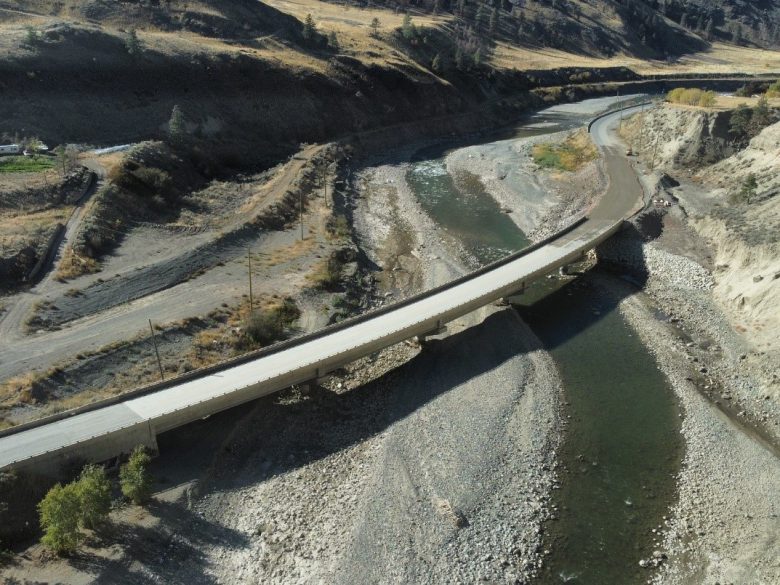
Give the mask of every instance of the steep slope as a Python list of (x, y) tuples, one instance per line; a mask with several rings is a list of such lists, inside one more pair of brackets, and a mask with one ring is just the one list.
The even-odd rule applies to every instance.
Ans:
[(748, 203), (726, 204), (713, 210), (711, 214), (693, 222), (697, 230), (711, 241), (716, 250), (716, 295), (732, 312), (738, 321), (737, 326), (745, 331), (749, 331), (757, 346), (765, 350), (780, 350), (777, 333), (780, 328), (780, 201), (780, 122), (768, 127), (752, 140), (746, 149), (710, 167), (702, 174), (705, 186), (711, 189), (712, 197), (727, 200), (740, 192), (750, 175), (756, 178), (757, 186), (754, 198)]
[(257, 0), (233, 0), (226, 2), (215, 0), (176, 0), (140, 2), (133, 2), (126, 0), (65, 0), (54, 2), (47, 0), (0, 0), (0, 7), (9, 9), (79, 21), (86, 21), (114, 27), (152, 29), (163, 31), (173, 31), (186, 30), (206, 36), (225, 38), (250, 38), (265, 34), (274, 34), (278, 36), (300, 39), (301, 22)]

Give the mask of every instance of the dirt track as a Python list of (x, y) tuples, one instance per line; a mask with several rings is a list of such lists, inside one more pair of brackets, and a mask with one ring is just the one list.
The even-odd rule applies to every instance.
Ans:
[[(89, 275), (67, 283), (56, 282), (51, 271), (31, 292), (22, 294), (0, 318), (0, 380), (32, 370), (44, 370), (54, 364), (117, 341), (131, 338), (148, 327), (147, 318), (162, 324), (205, 314), (225, 303), (234, 303), (246, 293), (245, 253), (248, 246), (270, 255), (294, 245), (298, 236), (296, 230), (285, 232), (266, 232), (241, 228), (247, 221), (280, 200), (298, 177), (301, 171), (323, 147), (318, 145), (306, 148), (249, 198), (245, 206), (220, 227), (223, 233), (238, 230), (244, 234), (236, 241), (209, 250), (208, 238), (216, 238), (219, 234), (172, 235), (164, 229), (145, 228), (135, 237), (131, 234), (117, 252), (117, 261), (106, 266), (114, 275), (103, 283), (104, 273)], [(283, 293), (304, 285), (302, 266), (293, 259), (292, 263), (281, 261), (260, 274), (269, 293)], [(79, 318), (58, 330), (27, 334), (24, 325), (34, 305), (44, 300), (63, 306), (61, 321)], [(313, 254), (324, 245), (324, 225), (319, 225), (320, 233), (307, 249), (311, 255), (309, 265), (315, 260)], [(160, 262), (149, 264), (149, 252), (159, 251)], [(309, 215), (306, 221), (316, 220), (316, 215)], [(79, 291), (78, 296), (72, 296), (71, 288)], [(201, 254), (204, 247), (211, 254)], [(75, 230), (75, 224), (65, 242)]]

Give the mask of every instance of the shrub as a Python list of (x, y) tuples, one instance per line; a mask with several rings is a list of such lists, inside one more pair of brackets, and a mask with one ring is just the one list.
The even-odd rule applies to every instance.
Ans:
[(104, 522), (110, 512), (111, 502), (111, 485), (102, 467), (95, 465), (87, 465), (83, 469), (79, 478), (75, 485), (77, 493), (80, 499), (80, 524), (87, 528), (94, 529)]
[(293, 299), (288, 298), (283, 300), (281, 304), (272, 306), (252, 313), (246, 322), (240, 344), (249, 348), (268, 345), (284, 337), (285, 329), (291, 325), (301, 314)]
[(712, 91), (705, 91), (694, 88), (677, 88), (670, 91), (667, 95), (667, 101), (680, 104), (703, 107), (713, 107), (716, 102), (716, 94)]
[(64, 486), (59, 483), (52, 487), (38, 506), (40, 517), (40, 525), (44, 532), (41, 542), (46, 546), (59, 554), (74, 550), (78, 545), (82, 536), (78, 529), (81, 516), (81, 500), (76, 484), (68, 484)]
[(144, 447), (140, 446), (133, 450), (127, 463), (120, 468), (120, 485), (123, 495), (129, 499), (135, 504), (141, 504), (147, 501), (151, 495), (152, 479), (148, 472), (147, 468), (151, 459)]

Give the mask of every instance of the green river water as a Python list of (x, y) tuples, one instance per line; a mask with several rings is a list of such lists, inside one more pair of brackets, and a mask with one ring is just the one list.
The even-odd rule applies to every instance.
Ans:
[[(649, 575), (637, 562), (650, 556), (654, 550), (652, 529), (658, 526), (675, 497), (674, 478), (682, 457), (678, 410), (674, 396), (652, 357), (617, 310), (616, 301), (585, 280), (564, 281), (556, 279), (540, 283), (529, 291), (522, 306), (516, 308), (554, 358), (564, 384), (563, 413), (568, 422), (559, 461), (564, 470), (560, 475), (561, 489), (554, 491), (555, 518), (545, 525), (545, 548), (550, 549), (539, 583), (627, 584), (644, 582)], [(407, 174), (407, 181), (423, 208), (440, 227), (459, 239), (466, 251), (482, 265), (529, 244), (525, 236), (486, 192), (476, 176), (458, 177), (457, 182), (448, 174), (439, 148), (419, 152)], [(583, 123), (575, 116), (557, 117), (551, 132)]]

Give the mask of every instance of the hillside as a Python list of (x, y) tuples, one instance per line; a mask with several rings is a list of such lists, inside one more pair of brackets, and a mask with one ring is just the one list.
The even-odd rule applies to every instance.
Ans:
[[(763, 128), (756, 127), (746, 141), (734, 132), (732, 122), (734, 109), (688, 107), (665, 105), (645, 114), (642, 136), (639, 131), (642, 116), (635, 116), (624, 124), (624, 135), (645, 163), (654, 159), (655, 165), (685, 183), (673, 193), (681, 199), (692, 226), (712, 245), (715, 268), (715, 297), (726, 310), (735, 329), (746, 336), (754, 346), (762, 351), (779, 351), (777, 332), (780, 301), (776, 284), (780, 274), (778, 250), (780, 226), (780, 167), (777, 154), (780, 147), (780, 122), (776, 122), (780, 108), (780, 99), (769, 100), (770, 114)], [(755, 104), (756, 100), (738, 98), (724, 101)], [(748, 189), (750, 178), (755, 180), (754, 186)]]
[(780, 70), (780, 53), (707, 41), (676, 23), (673, 10), (668, 18), (644, 3), (587, 2), (526, 2), (489, 11), (475, 4), (441, 5), (435, 14), (417, 6), (409, 19), (389, 8), (362, 8), (312, 0), (239, 0), (231, 2), (172, 0), (168, 2), (0, 0), (0, 76), (2, 133), (36, 135), (50, 143), (72, 142), (107, 145), (162, 137), (173, 106), (179, 104), (186, 118), (188, 131), (240, 167), (248, 159), (261, 166), (295, 150), (300, 142), (323, 141), (344, 133), (472, 110), (480, 105), (538, 87), (587, 82), (631, 80), (637, 76), (628, 68), (643, 72), (756, 71)]

